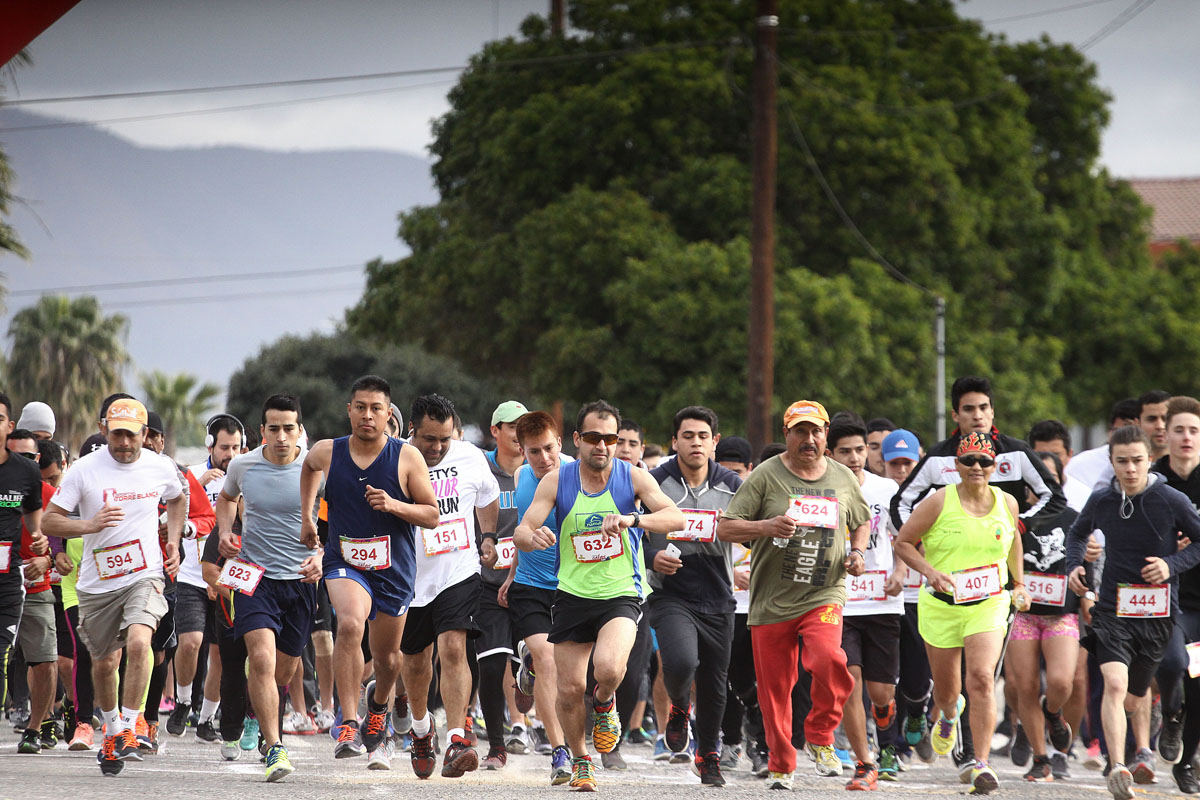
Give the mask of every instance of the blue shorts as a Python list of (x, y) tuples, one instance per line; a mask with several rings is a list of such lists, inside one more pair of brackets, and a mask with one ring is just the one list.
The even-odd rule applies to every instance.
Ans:
[(240, 592), (233, 592), (234, 636), (240, 638), (250, 631), (269, 628), (275, 632), (277, 640), (277, 649), (289, 656), (300, 657), (310, 637), (317, 606), (316, 584), (303, 582), (299, 580), (279, 580), (262, 577), (253, 595), (246, 595)]
[(368, 619), (373, 620), (378, 612), (395, 618), (405, 614), (413, 596), (411, 590), (404, 592), (389, 579), (371, 571), (363, 571), (349, 565), (338, 556), (334, 556), (327, 550), (325, 554), (323, 566), (324, 577), (327, 583), (337, 579), (349, 579), (359, 584), (373, 600)]

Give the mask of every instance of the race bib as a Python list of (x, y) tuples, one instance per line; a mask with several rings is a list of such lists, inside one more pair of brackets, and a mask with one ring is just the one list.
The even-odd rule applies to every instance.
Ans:
[(217, 585), (240, 592), (245, 595), (252, 597), (265, 572), (264, 568), (239, 558), (233, 558), (226, 561), (217, 581)]
[(965, 603), (985, 599), (1000, 594), (1003, 589), (1000, 582), (999, 566), (994, 564), (986, 566), (956, 571), (952, 575), (954, 582), (954, 603)]
[(129, 542), (93, 551), (98, 573), (101, 580), (110, 580), (147, 569), (142, 545), (140, 539)]
[(472, 545), (465, 519), (459, 518), (442, 523), (435, 529), (422, 529), (425, 554), (430, 557), (450, 552), (468, 549)]
[(497, 570), (508, 569), (512, 567), (516, 549), (512, 536), (497, 541), (495, 547), (496, 547), (497, 559), (493, 568)]
[(851, 601), (883, 601), (887, 599), (885, 588), (887, 572), (883, 570), (877, 571), (868, 571), (859, 576), (847, 575), (846, 580), (847, 599)]
[(1059, 607), (1065, 606), (1067, 579), (1065, 575), (1044, 574), (1035, 572), (1025, 572), (1026, 589), (1031, 597), (1032, 602)]
[(902, 585), (906, 588), (915, 588), (919, 589), (923, 583), (923, 578), (922, 574), (912, 567), (909, 567)]
[(12, 542), (2, 542), (0, 545), (0, 573), (9, 573), (11, 561)]
[(52, 567), (49, 574), (51, 584), (56, 585), (60, 585), (62, 580), (62, 576), (56, 567)]
[(792, 519), (800, 526), (814, 528), (836, 529), (838, 524), (838, 499), (833, 497), (819, 497), (799, 495), (792, 495), (790, 501), (786, 516)]
[(346, 537), (340, 537), (342, 558), (349, 564), (357, 569), (372, 571), (387, 569), (391, 566), (390, 555), (390, 538), (386, 536), (367, 539), (350, 539)]
[(713, 543), (716, 539), (716, 531), (718, 516), (718, 512), (714, 510), (691, 509), (681, 508), (685, 521), (684, 530), (668, 532), (667, 536), (668, 540), (681, 541), (689, 541), (703, 543)]
[(610, 536), (606, 536), (599, 531), (584, 531), (572, 535), (572, 544), (575, 557), (578, 562), (587, 563), (608, 561), (623, 555), (623, 537), (618, 534)]
[(1161, 618), (1169, 616), (1170, 585), (1119, 584), (1117, 592), (1117, 617)]

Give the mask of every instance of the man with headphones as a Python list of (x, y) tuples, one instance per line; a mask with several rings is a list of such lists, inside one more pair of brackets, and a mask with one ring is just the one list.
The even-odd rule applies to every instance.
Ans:
[[(183, 541), (184, 554), (178, 577), (175, 619), (179, 642), (175, 660), (175, 670), (177, 687), (176, 706), (167, 723), (167, 732), (175, 736), (182, 736), (193, 705), (193, 683), (198, 671), (198, 661), (207, 630), (209, 632), (208, 674), (204, 684), (203, 700), (195, 735), (204, 741), (217, 742), (221, 737), (211, 722), (219, 705), (220, 660), (216, 645), (215, 624), (213, 618), (213, 604), (200, 569), (200, 558), (207, 536)], [(247, 443), (243, 423), (231, 414), (220, 413), (207, 420), (205, 444), (209, 454), (206, 461), (189, 467), (189, 471), (204, 490), (214, 509), (225, 480), (225, 472), (234, 456), (243, 452)]]

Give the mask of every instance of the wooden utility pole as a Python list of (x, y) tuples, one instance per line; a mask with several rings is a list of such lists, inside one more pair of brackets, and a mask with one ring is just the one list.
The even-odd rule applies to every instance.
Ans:
[(752, 182), (751, 282), (747, 390), (747, 436), (755, 453), (773, 439), (771, 400), (773, 395), (774, 360), (774, 226), (777, 150), (776, 102), (777, 0), (756, 0), (756, 45), (753, 69)]
[(563, 37), (565, 29), (565, 0), (550, 0), (550, 25), (552, 34), (557, 37)]

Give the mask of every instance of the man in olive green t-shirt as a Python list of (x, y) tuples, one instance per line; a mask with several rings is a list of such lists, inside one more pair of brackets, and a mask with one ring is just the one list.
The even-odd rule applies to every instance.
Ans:
[[(756, 467), (734, 496), (717, 528), (720, 540), (740, 543), (752, 549), (749, 614), (760, 703), (770, 752), (768, 785), (773, 788), (791, 788), (796, 760), (791, 741), (792, 715), (791, 692), (797, 678), (798, 636), (804, 640), (803, 666), (812, 676), (812, 708), (805, 722), (806, 745), (820, 775), (840, 776), (842, 765), (832, 750), (833, 736), (854, 683), (841, 645), (845, 574), (860, 575), (865, 567), (863, 555), (870, 531), (868, 506), (852, 471), (825, 456), (829, 417), (821, 403), (803, 400), (792, 404), (783, 417), (786, 451)], [(851, 550), (845, 553), (847, 529)]]

